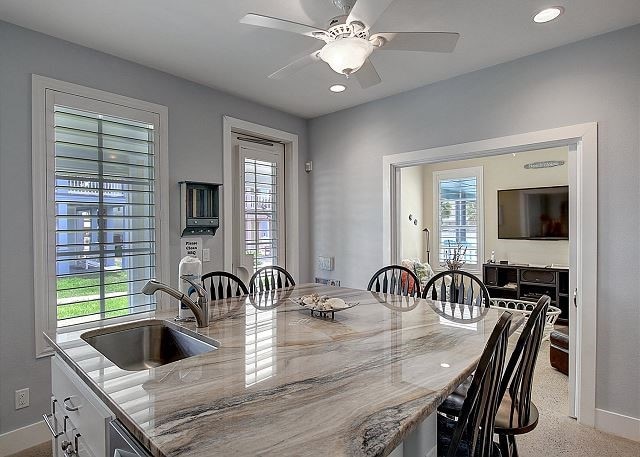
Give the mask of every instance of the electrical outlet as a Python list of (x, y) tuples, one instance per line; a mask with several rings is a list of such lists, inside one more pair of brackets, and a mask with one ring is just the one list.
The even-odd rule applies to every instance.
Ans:
[(211, 260), (210, 257), (210, 249), (208, 248), (204, 248), (202, 251), (202, 260), (203, 262), (207, 262)]
[(29, 406), (29, 388), (23, 388), (25, 389), (16, 390), (15, 393), (15, 410), (25, 408)]

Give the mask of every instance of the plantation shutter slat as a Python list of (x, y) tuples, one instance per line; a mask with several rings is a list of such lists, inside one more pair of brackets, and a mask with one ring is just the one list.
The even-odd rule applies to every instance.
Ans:
[(140, 291), (147, 280), (156, 277), (156, 255), (155, 160), (154, 156), (155, 136), (154, 126), (147, 123), (55, 105), (53, 130), (54, 140), (56, 238), (55, 236), (57, 318), (59, 327), (85, 322), (153, 311), (156, 306), (155, 297), (144, 295)]

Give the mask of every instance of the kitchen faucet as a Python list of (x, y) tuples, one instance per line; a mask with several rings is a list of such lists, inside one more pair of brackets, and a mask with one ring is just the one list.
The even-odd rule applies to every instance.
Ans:
[(164, 292), (177, 299), (183, 304), (189, 307), (196, 319), (196, 326), (199, 328), (207, 327), (209, 324), (209, 302), (207, 292), (203, 287), (195, 282), (187, 276), (181, 276), (181, 279), (185, 280), (194, 287), (198, 295), (198, 299), (195, 303), (186, 295), (179, 291), (155, 280), (147, 281), (141, 292), (147, 295), (151, 295), (158, 291)]

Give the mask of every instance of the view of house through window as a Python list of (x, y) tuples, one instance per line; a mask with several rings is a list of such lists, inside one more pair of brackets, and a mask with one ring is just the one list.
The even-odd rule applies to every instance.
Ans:
[(54, 111), (55, 212), (56, 293), (58, 327), (155, 309), (154, 297), (141, 294), (140, 290), (147, 280), (155, 277), (154, 137), (154, 125), (56, 105)]

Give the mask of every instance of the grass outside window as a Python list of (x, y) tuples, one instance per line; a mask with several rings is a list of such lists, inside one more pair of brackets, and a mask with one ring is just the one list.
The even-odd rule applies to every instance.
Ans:
[[(57, 279), (57, 301), (74, 298), (80, 300), (100, 296), (100, 275), (97, 273), (74, 276), (62, 277)], [(100, 301), (97, 299), (84, 302), (57, 306), (57, 316), (58, 320), (82, 316), (100, 312)], [(127, 272), (121, 271), (105, 272), (105, 294), (128, 293)], [(115, 317), (128, 314), (129, 296), (109, 298), (105, 303), (106, 317)]]

